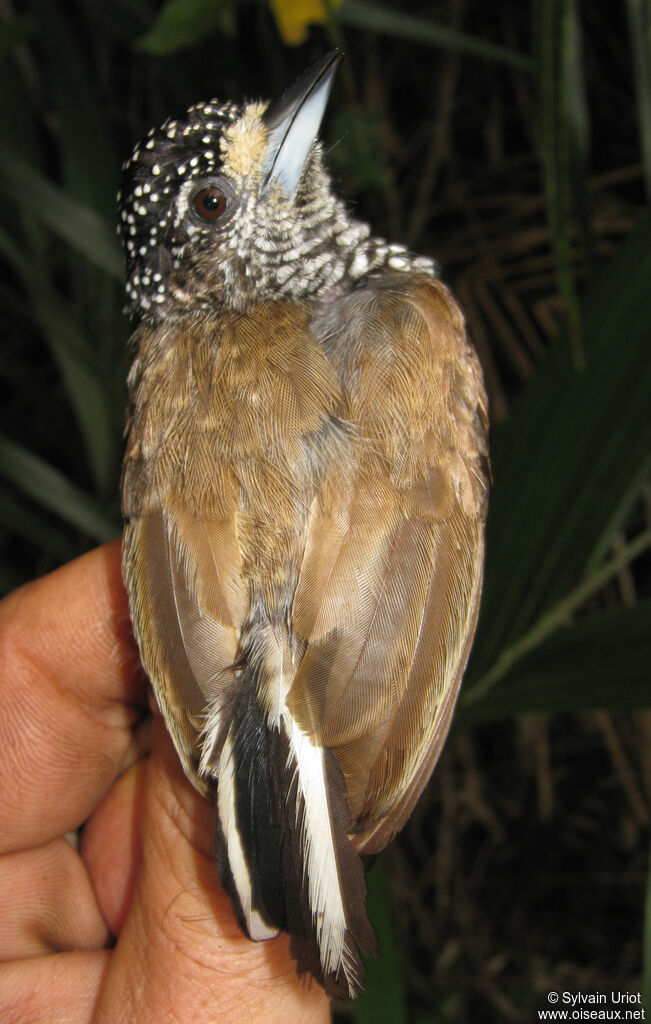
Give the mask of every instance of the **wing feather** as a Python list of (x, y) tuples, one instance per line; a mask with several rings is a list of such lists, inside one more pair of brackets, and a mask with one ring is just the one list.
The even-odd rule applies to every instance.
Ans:
[[(238, 654), (239, 594), (233, 586), (228, 590), (226, 579), (235, 577), (238, 560), (225, 557), (234, 547), (224, 523), (211, 524), (200, 517), (172, 518), (160, 512), (135, 519), (127, 525), (124, 537), (124, 568), (142, 660), (185, 768), (196, 784), (203, 786), (196, 767), (200, 756), (199, 739), (207, 707), (215, 704), (232, 679), (232, 668)], [(219, 573), (215, 573), (213, 566), (219, 559)]]
[(434, 280), (412, 279), (408, 289), (402, 276), (350, 296), (334, 314), (330, 311), (313, 327), (349, 386), (347, 397), (355, 430), (348, 468), (336, 467), (313, 506), (302, 568), (293, 606), (293, 625), (306, 649), (287, 700), (292, 714), (313, 740), (334, 751), (343, 772), (359, 850), (376, 851), (401, 827), (430, 773), (445, 737), (474, 631), (481, 584), (485, 506), (485, 396), (476, 358), (468, 343), (462, 317), (444, 286)]

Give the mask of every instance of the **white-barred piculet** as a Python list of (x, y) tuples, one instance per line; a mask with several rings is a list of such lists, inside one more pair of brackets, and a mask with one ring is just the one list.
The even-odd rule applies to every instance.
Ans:
[(187, 775), (216, 805), (216, 861), (235, 914), (253, 941), (289, 932), (299, 971), (312, 973), (335, 998), (355, 997), (363, 988), (362, 952), (375, 952), (375, 937), (366, 913), (363, 859), (380, 851), (404, 824), (432, 771), (445, 739), (474, 633), (482, 578), (484, 521), (487, 502), (487, 416), (482, 374), (460, 311), (430, 260), (376, 237), (334, 195), (317, 135), (340, 57), (336, 50), (314, 65), (275, 103), (203, 103), (149, 133), (125, 165), (120, 204), (130, 312), (136, 319), (123, 482), (124, 571), (141, 658)]

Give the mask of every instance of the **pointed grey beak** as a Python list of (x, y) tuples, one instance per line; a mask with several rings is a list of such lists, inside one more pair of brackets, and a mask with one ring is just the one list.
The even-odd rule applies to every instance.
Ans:
[(263, 116), (269, 135), (269, 147), (263, 171), (263, 186), (267, 188), (276, 181), (290, 197), (295, 193), (309, 153), (319, 130), (336, 72), (343, 57), (342, 53), (335, 49), (304, 71), (295, 83), (277, 100), (272, 102)]

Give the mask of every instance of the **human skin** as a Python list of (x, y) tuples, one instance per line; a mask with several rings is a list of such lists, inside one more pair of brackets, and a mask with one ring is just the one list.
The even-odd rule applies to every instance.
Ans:
[[(0, 1019), (6, 1024), (90, 1024), (255, 1022), (321, 1024), (330, 1019), (329, 1004), (321, 988), (297, 978), (286, 935), (260, 944), (243, 937), (220, 886), (212, 852), (213, 808), (186, 781), (160, 716), (148, 714), (148, 692), (133, 639), (121, 576), (119, 542), (113, 542), (14, 592), (0, 603), (0, 1003)], [(84, 824), (78, 851), (64, 837)]]

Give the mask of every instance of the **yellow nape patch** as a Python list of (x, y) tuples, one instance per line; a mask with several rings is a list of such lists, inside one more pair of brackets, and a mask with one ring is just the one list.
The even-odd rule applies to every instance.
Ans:
[(261, 118), (267, 106), (261, 103), (252, 103), (247, 105), (241, 118), (225, 130), (220, 143), (223, 160), (223, 170), (229, 176), (247, 176), (261, 171), (267, 145), (268, 135)]

